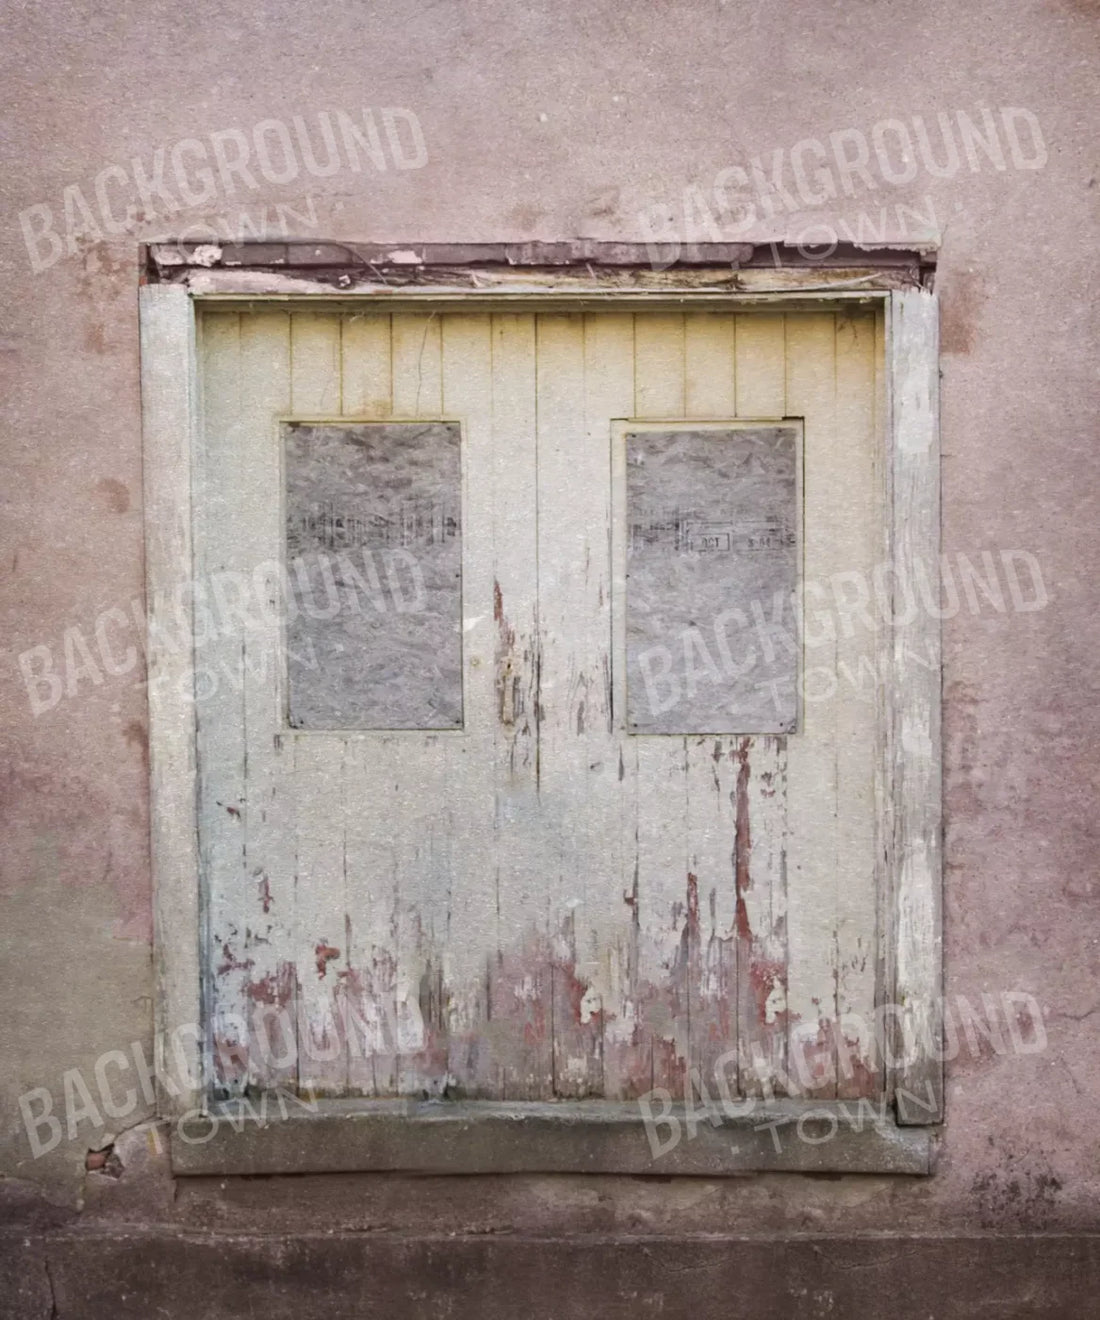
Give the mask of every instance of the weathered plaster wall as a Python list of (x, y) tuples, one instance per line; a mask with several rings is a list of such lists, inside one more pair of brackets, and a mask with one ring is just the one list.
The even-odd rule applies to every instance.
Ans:
[(687, 185), (710, 191), (721, 169), (850, 127), (868, 135), (878, 121), (1023, 106), (1039, 120), (1048, 158), (1040, 169), (980, 167), (866, 190), (761, 223), (757, 236), (821, 239), (820, 226), (888, 225), (886, 238), (915, 240), (913, 216), (896, 224), (898, 202), (927, 217), (942, 239), (944, 542), (948, 554), (1017, 548), (1038, 558), (1050, 603), (1035, 613), (963, 612), (945, 624), (947, 995), (1027, 990), (1047, 1009), (1044, 1053), (959, 1059), (949, 1070), (949, 1122), (939, 1172), (930, 1180), (760, 1178), (724, 1183), (568, 1178), (407, 1184), (399, 1178), (297, 1180), (292, 1195), (274, 1183), (189, 1182), (170, 1208), (161, 1165), (137, 1141), (120, 1147), (131, 1168), (119, 1182), (92, 1174), (88, 1214), (167, 1217), (191, 1224), (427, 1227), (436, 1230), (634, 1231), (1098, 1226), (1100, 1158), (1094, 1139), (1100, 1068), (1093, 1013), (1100, 1004), (1100, 883), (1097, 838), (1100, 449), (1095, 446), (1097, 332), (1093, 275), (1098, 170), (1090, 121), (1097, 41), (1095, 6), (1087, 0), (770, 7), (735, 1), (624, 7), (609, 0), (532, 8), (447, 0), (439, 5), (270, 4), (253, 10), (202, 0), (185, 10), (124, 0), (108, 7), (47, 2), (7, 6), (0, 64), (13, 108), (0, 176), (4, 394), (3, 777), (0, 1169), (70, 1205), (84, 1184), (84, 1153), (100, 1141), (89, 1123), (42, 1160), (31, 1160), (16, 1097), (41, 1085), (62, 1105), (65, 1070), (92, 1071), (103, 1051), (150, 1040), (152, 988), (144, 694), (138, 673), (76, 677), (74, 694), (34, 717), (16, 657), (46, 644), (64, 675), (64, 630), (76, 624), (89, 639), (104, 608), (128, 609), (142, 591), (141, 476), (136, 313), (136, 236), (109, 236), (34, 273), (17, 215), (40, 201), (62, 217), (64, 188), (77, 183), (89, 199), (98, 173), (192, 138), (330, 111), (401, 105), (418, 116), (429, 158), (422, 167), (307, 177), (215, 199), (134, 231), (145, 238), (203, 221), (240, 228), (239, 208), (279, 230), (276, 203), (317, 218), (297, 228), (302, 238), (461, 240), (646, 237), (638, 213), (664, 203), (677, 218)]

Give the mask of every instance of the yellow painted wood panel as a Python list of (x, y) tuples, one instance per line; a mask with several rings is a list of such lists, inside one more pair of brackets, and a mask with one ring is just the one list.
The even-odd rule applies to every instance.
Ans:
[[(220, 1003), (245, 1016), (261, 982), (315, 1044), (296, 1069), (302, 1085), (366, 1095), (464, 1094), (515, 1099), (636, 1095), (656, 1084), (682, 1094), (692, 1067), (713, 1093), (718, 1063), (747, 1095), (782, 1090), (810, 1067), (819, 1094), (862, 1094), (872, 1082), (846, 1067), (837, 1016), (871, 1018), (875, 985), (874, 784), (876, 721), (849, 684), (803, 704), (798, 732), (787, 738), (626, 736), (618, 628), (624, 582), (614, 538), (622, 535), (622, 421), (802, 417), (805, 421), (804, 572), (811, 581), (871, 569), (881, 539), (875, 370), (881, 350), (871, 317), (815, 313), (324, 313), (297, 310), (254, 317), (243, 342), (237, 312), (204, 318), (209, 460), (203, 489), (223, 491), (195, 523), (206, 563), (248, 571), (283, 552), (271, 476), (243, 471), (277, 454), (271, 418), (286, 409), (307, 417), (452, 418), (462, 423), (464, 728), (442, 734), (291, 734), (277, 727), (278, 703), (256, 680), (200, 717), (200, 737), (209, 752), (203, 833), (212, 911), (225, 930), (252, 920), (270, 946), (240, 944), (228, 961), (208, 952)], [(237, 791), (255, 812), (269, 798), (282, 808), (251, 837), (276, 889), (259, 925), (257, 888), (216, 805)], [(794, 611), (759, 601), (740, 644), (788, 646)], [(859, 647), (848, 637), (811, 648), (797, 638), (803, 670), (859, 662)], [(288, 1079), (287, 1064), (251, 1064), (227, 1081), (274, 1084)], [(269, 631), (220, 639), (224, 653), (276, 640)], [(245, 765), (246, 737), (269, 740)]]
[(341, 410), (343, 414), (383, 419), (393, 414), (392, 318), (388, 313), (348, 317), (341, 320)]

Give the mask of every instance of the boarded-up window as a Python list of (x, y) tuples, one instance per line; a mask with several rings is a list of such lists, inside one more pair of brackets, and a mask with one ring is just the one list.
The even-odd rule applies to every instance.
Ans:
[[(199, 811), (212, 1083), (229, 1094), (284, 1085), (334, 1096), (630, 1101), (658, 1086), (680, 1097), (691, 1074), (757, 1096), (812, 1084), (815, 1100), (881, 1094), (882, 1070), (872, 1052), (841, 1056), (842, 1020), (876, 1010), (881, 701), (869, 699), (864, 675), (880, 654), (876, 629), (829, 629), (819, 600), (803, 637), (789, 593), (855, 570), (868, 579), (882, 549), (879, 381), (884, 327), (872, 312), (559, 310), (231, 308), (201, 311), (202, 431), (194, 477), (194, 559), (198, 581), (251, 581), (287, 555), (291, 696), (272, 682), (280, 613), (255, 606), (204, 638), (201, 663), (223, 680), (196, 707)], [(686, 698), (685, 629), (698, 702), (668, 711), (666, 728), (705, 728), (742, 694), (760, 700), (760, 725), (733, 713), (706, 736), (640, 728), (638, 650), (662, 644)], [(273, 1010), (290, 1014), (287, 1052), (267, 1035)], [(665, 608), (664, 623), (646, 633), (642, 603)], [(798, 729), (777, 731), (798, 686)], [(679, 592), (641, 590), (681, 572)], [(719, 620), (734, 676), (714, 631)]]
[(458, 422), (285, 425), (287, 597), (288, 723), (303, 729), (448, 729), (462, 726), (460, 436)]
[(797, 652), (789, 630), (761, 634), (771, 616), (786, 617), (798, 582), (798, 430), (794, 424), (723, 429), (672, 428), (636, 430), (626, 432), (626, 569), (627, 727), (637, 734), (782, 733), (794, 730), (797, 719)]

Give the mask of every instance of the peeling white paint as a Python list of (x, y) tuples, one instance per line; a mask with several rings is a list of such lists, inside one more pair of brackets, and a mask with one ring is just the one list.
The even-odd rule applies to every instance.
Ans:
[(775, 1022), (778, 1016), (786, 1010), (787, 1000), (784, 988), (781, 984), (774, 985), (765, 1002), (764, 1010), (765, 1022), (771, 1024)]

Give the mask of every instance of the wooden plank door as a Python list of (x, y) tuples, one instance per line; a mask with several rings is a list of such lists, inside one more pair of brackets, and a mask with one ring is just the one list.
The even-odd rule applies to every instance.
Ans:
[[(208, 623), (197, 653), (201, 852), (210, 1043), (218, 1088), (296, 1086), (335, 1095), (626, 1099), (661, 1085), (681, 1095), (693, 1067), (713, 1091), (716, 1068), (743, 1095), (812, 1087), (816, 1096), (874, 1094), (882, 1081), (864, 1029), (874, 1018), (877, 964), (875, 794), (880, 739), (876, 633), (866, 594), (881, 547), (880, 338), (873, 313), (326, 311), (207, 310), (201, 320), (204, 441), (195, 474), (196, 595)], [(693, 701), (649, 719), (642, 657), (667, 651)], [(806, 592), (806, 627), (787, 587)], [(764, 576), (738, 578), (753, 553)]]

